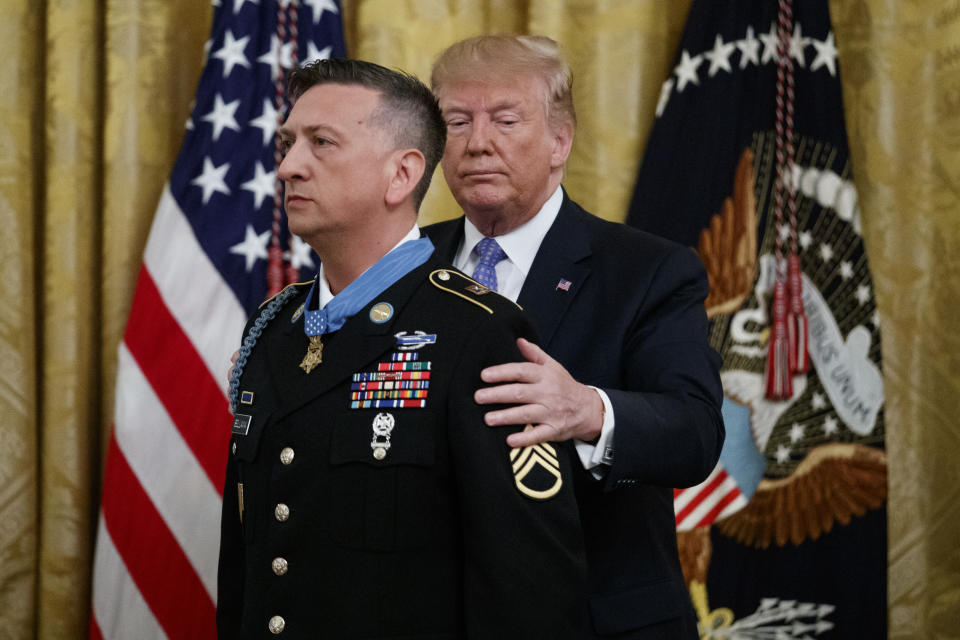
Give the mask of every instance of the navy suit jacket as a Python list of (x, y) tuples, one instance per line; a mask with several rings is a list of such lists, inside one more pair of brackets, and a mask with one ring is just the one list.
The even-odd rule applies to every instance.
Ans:
[[(673, 488), (696, 485), (709, 475), (718, 459), (725, 434), (721, 417), (720, 358), (707, 342), (707, 321), (703, 304), (709, 287), (703, 265), (692, 249), (587, 213), (565, 194), (559, 214), (541, 244), (517, 299), (539, 332), (542, 347), (582, 383), (603, 389), (611, 400), (615, 418), (613, 461), (600, 481), (576, 464), (575, 486), (587, 551), (589, 605), (592, 638), (657, 639), (698, 638), (696, 622), (678, 559), (673, 504)], [(463, 217), (424, 228), (441, 256), (452, 261), (463, 237)], [(571, 282), (568, 291), (557, 286), (562, 279)]]

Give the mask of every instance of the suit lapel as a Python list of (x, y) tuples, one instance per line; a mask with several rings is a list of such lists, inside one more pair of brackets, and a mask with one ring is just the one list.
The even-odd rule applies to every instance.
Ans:
[[(564, 193), (564, 200), (556, 219), (541, 243), (518, 298), (518, 303), (531, 318), (539, 333), (542, 347), (548, 347), (559, 323), (590, 274), (589, 261), (585, 259), (592, 254), (587, 227), (577, 215), (576, 206)], [(567, 290), (561, 287), (562, 280), (570, 283)]]
[(442, 260), (452, 264), (456, 257), (456, 253), (463, 238), (464, 234), (464, 216), (455, 219), (431, 225), (424, 230), (435, 246), (436, 253)]
[[(289, 323), (275, 337), (277, 344), (269, 353), (273, 379), (286, 381), (284, 389), (278, 389), (280, 409), (276, 418), (281, 418), (330, 390), (389, 350), (396, 342), (392, 329), (407, 302), (432, 268), (436, 268), (436, 252), (431, 259), (405, 276), (385, 291), (377, 295), (362, 309), (353, 316), (337, 331), (323, 336), (322, 362), (308, 374), (298, 367), (306, 351), (308, 340), (303, 332), (303, 321)], [(380, 302), (388, 302), (395, 311), (387, 321), (379, 324), (370, 320), (370, 309)], [(346, 393), (342, 399), (345, 408), (350, 401)]]

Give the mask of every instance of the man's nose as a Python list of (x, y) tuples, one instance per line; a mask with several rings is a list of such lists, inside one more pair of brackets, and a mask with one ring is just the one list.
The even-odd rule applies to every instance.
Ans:
[(472, 123), (469, 137), (467, 143), (467, 149), (470, 154), (481, 154), (489, 151), (491, 141), (490, 136), (492, 132), (490, 128), (491, 124), (484, 119), (478, 118)]
[(304, 163), (300, 160), (301, 153), (298, 145), (295, 143), (288, 149), (277, 170), (279, 179), (285, 182), (304, 178)]

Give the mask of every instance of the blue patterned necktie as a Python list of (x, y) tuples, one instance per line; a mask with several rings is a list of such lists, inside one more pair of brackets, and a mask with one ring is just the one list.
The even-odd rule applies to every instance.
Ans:
[(494, 238), (486, 237), (476, 244), (474, 250), (480, 255), (480, 261), (473, 273), (473, 279), (492, 290), (497, 292), (497, 278), (495, 268), (497, 264), (507, 256)]

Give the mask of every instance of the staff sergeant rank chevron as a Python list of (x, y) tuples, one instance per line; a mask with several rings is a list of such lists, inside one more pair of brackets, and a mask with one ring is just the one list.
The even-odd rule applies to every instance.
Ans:
[(510, 454), (516, 487), (523, 494), (533, 499), (544, 500), (551, 498), (561, 489), (563, 483), (556, 451), (553, 446), (548, 443), (541, 443), (522, 448), (513, 448)]

